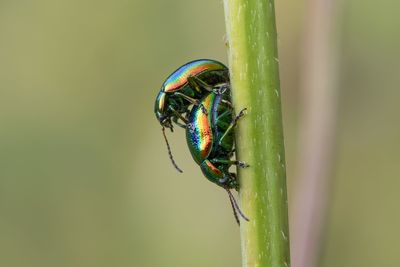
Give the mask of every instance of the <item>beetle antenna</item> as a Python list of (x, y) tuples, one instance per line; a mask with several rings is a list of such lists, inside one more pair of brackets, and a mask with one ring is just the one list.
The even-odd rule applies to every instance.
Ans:
[(227, 189), (230, 202), (233, 212), (235, 219), (238, 225), (240, 226), (240, 221), (237, 214), (235, 207), (233, 203), (233, 201), (230, 194), (229, 195), (230, 191)]
[(238, 220), (236, 212), (237, 211), (242, 218), (247, 221), (250, 221), (243, 213), (239, 207), (233, 195), (229, 189), (226, 189), (226, 190), (228, 193), (231, 203), (231, 204), (233, 208), (235, 217), (238, 222)]
[(174, 160), (171, 150), (170, 146), (165, 133), (165, 129), (166, 128), (162, 127), (162, 132), (166, 143), (169, 156), (170, 159), (173, 165), (178, 172), (183, 173), (183, 172), (178, 166)]

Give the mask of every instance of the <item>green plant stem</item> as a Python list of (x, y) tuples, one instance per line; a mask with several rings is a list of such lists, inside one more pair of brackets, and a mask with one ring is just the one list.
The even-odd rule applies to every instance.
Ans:
[(239, 178), (241, 185), (240, 194), (241, 206), (245, 214), (250, 218), (250, 222), (243, 221), (241, 225), (241, 231), (243, 266), (273, 267), (284, 266), (290, 266), (288, 227), (286, 178), (284, 146), (283, 138), (277, 45), (274, 5), (274, 0), (224, 0), (228, 44), (229, 50), (229, 62), (233, 100), (236, 111), (247, 107), (247, 115), (240, 120), (236, 132), (236, 145), (238, 158), (250, 164), (250, 167), (239, 171)]

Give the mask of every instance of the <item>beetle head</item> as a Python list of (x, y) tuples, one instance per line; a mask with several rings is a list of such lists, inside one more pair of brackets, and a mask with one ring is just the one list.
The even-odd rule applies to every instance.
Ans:
[(173, 128), (171, 120), (171, 115), (167, 106), (168, 98), (166, 93), (162, 90), (161, 90), (157, 96), (156, 98), (154, 111), (157, 119), (163, 127), (168, 128), (173, 132)]
[(167, 116), (160, 118), (160, 123), (163, 127), (168, 128), (172, 131), (170, 132), (173, 132), (173, 125), (171, 121), (171, 117), (170, 116)]
[(229, 189), (230, 188), (237, 190), (235, 191), (238, 191), (239, 187), (239, 185), (236, 179), (236, 177), (232, 177), (231, 175), (230, 179), (227, 184)]

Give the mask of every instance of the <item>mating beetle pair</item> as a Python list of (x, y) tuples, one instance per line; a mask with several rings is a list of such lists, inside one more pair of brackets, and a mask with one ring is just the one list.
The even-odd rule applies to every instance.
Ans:
[(182, 172), (174, 162), (165, 133), (165, 127), (173, 130), (172, 122), (186, 129), (186, 138), (188, 146), (193, 158), (199, 165), (206, 178), (212, 182), (224, 188), (228, 193), (236, 221), (240, 223), (236, 211), (246, 220), (249, 221), (240, 210), (230, 190), (234, 189), (238, 190), (239, 186), (235, 173), (228, 172), (232, 164), (241, 167), (248, 167), (245, 163), (231, 159), (234, 153), (234, 128), (239, 118), (245, 114), (243, 109), (238, 116), (234, 116), (234, 111), (231, 102), (228, 70), (223, 64), (213, 60), (197, 60), (188, 63), (177, 69), (164, 83), (157, 97), (155, 105), (155, 114), (163, 128), (163, 133), (171, 160), (178, 171)]

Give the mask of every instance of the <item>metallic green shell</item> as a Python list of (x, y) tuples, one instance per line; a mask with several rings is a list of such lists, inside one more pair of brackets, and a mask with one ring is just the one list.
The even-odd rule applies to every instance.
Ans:
[[(213, 148), (214, 134), (213, 130), (215, 118), (215, 110), (222, 97), (214, 93), (210, 93), (209, 95), (204, 98), (201, 102), (202, 106), (197, 106), (193, 107), (189, 117), (189, 122), (186, 126), (186, 137), (189, 149), (192, 155), (194, 160), (199, 164), (203, 162), (210, 154)], [(204, 114), (204, 108), (208, 112)]]
[(200, 166), (203, 173), (208, 180), (224, 188), (238, 188), (238, 184), (234, 175), (229, 172), (229, 168), (232, 164), (231, 158), (233, 153), (234, 134), (232, 129), (222, 140), (221, 138), (228, 129), (232, 122), (234, 113), (231, 104), (226, 102), (230, 102), (230, 92), (227, 91), (222, 94), (210, 93), (200, 101), (200, 106), (194, 106), (188, 118), (189, 122), (186, 126), (186, 138), (188, 146), (193, 158)]
[(200, 165), (200, 167), (205, 177), (212, 182), (217, 184), (220, 185), (220, 184), (219, 180), (224, 178), (224, 176), (223, 172), (219, 169), (212, 163), (208, 160), (204, 160)]
[(184, 98), (182, 94), (194, 99), (200, 99), (209, 94), (209, 91), (201, 90), (190, 85), (188, 79), (190, 77), (194, 77), (211, 86), (214, 86), (218, 84), (229, 83), (229, 72), (226, 66), (218, 61), (207, 59), (202, 59), (198, 60), (192, 61), (180, 67), (171, 74), (164, 82), (156, 98), (155, 103), (154, 110), (157, 120), (161, 122), (177, 116), (171, 111), (174, 110), (181, 115), (186, 112), (191, 103)]
[(213, 71), (222, 71), (227, 70), (227, 67), (221, 63), (217, 61), (208, 59), (199, 59), (201, 60), (196, 60), (188, 63), (182, 66), (175, 71), (167, 78), (162, 87), (162, 91), (169, 93), (179, 90), (188, 83), (188, 77), (201, 75), (201, 73)]

